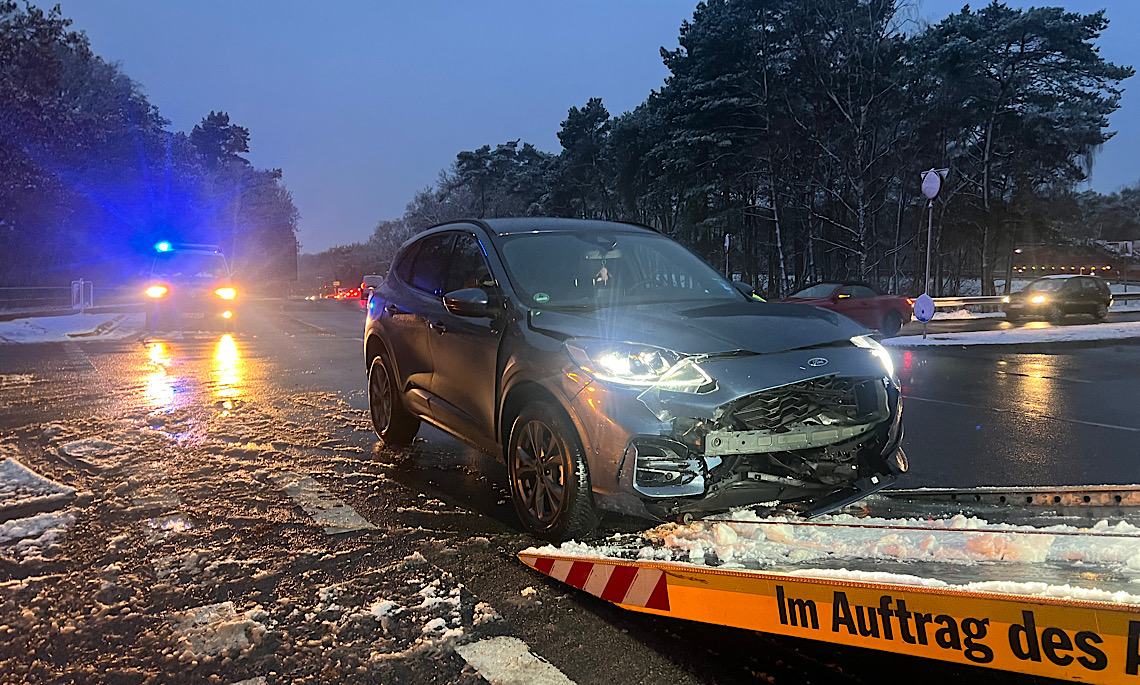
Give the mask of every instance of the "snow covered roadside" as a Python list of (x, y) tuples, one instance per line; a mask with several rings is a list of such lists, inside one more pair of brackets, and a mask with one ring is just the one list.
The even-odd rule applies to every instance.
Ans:
[(925, 340), (919, 335), (909, 335), (886, 339), (881, 342), (888, 347), (904, 348), (934, 346), (1011, 345), (1040, 343), (1083, 342), (1140, 338), (1140, 322), (1123, 322), (1080, 325), (1036, 327), (1032, 322), (1023, 327), (1000, 330), (957, 333), (929, 334)]
[[(0, 458), (0, 520), (6, 520), (8, 514), (19, 512), (23, 514), (38, 513), (58, 508), (75, 498), (75, 490), (40, 476), (13, 458)], [(0, 445), (0, 457), (5, 457), (5, 449)]]
[(0, 343), (25, 343), (58, 342), (73, 340), (115, 340), (128, 338), (142, 333), (146, 324), (144, 314), (81, 314), (59, 316), (22, 318), (9, 321), (0, 322)]
[[(1123, 522), (1112, 525), (1102, 521), (1086, 529), (1063, 525), (1040, 528), (992, 523), (979, 518), (960, 516), (937, 520), (860, 518), (844, 514), (822, 517), (806, 522), (782, 516), (762, 517), (746, 508), (687, 525), (665, 524), (631, 541), (616, 539), (595, 546), (571, 541), (558, 547), (531, 548), (524, 553), (585, 557), (635, 558), (729, 569), (772, 570), (813, 577), (849, 579), (927, 587), (946, 587), (1029, 596), (1081, 599), (1140, 605), (1140, 528)], [(1064, 578), (1082, 579), (1110, 573), (1121, 582), (1111, 589), (1066, 582)], [(1022, 567), (1025, 580), (983, 580), (989, 568), (1008, 569)], [(900, 562), (916, 569), (914, 575), (897, 572)], [(893, 572), (874, 571), (889, 561)], [(941, 565), (947, 573), (936, 572)]]

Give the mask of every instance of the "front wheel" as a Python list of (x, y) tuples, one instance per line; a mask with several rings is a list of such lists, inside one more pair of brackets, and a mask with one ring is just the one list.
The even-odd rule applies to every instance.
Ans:
[(392, 377), (379, 354), (372, 361), (369, 368), (368, 399), (371, 418), (375, 432), (389, 446), (405, 446), (411, 444), (420, 427), (420, 419), (406, 410), (394, 389)]
[(890, 310), (884, 316), (879, 328), (884, 337), (893, 337), (899, 332), (902, 326), (902, 320), (900, 314), (896, 311)]
[(1046, 317), (1049, 322), (1056, 324), (1060, 323), (1064, 320), (1065, 316), (1064, 312), (1060, 307), (1053, 305), (1047, 310)]
[(1097, 305), (1097, 306), (1093, 315), (1097, 320), (1102, 321), (1107, 317), (1109, 310), (1108, 305), (1101, 303)]
[(535, 402), (524, 409), (515, 421), (508, 444), (507, 457), (512, 502), (524, 527), (535, 534), (557, 543), (589, 534), (598, 524), (598, 515), (592, 497), (588, 469), (580, 441), (569, 419), (558, 409), (545, 402)]

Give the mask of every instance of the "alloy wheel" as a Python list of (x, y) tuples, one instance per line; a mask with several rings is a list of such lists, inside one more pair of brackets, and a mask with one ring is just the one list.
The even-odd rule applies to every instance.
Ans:
[(513, 458), (512, 473), (514, 488), (528, 512), (542, 525), (549, 525), (556, 519), (563, 505), (567, 457), (565, 446), (550, 427), (542, 421), (532, 420), (523, 426)]
[(392, 414), (392, 393), (386, 369), (378, 359), (373, 362), (369, 376), (369, 407), (374, 428), (378, 434), (382, 434), (390, 426)]

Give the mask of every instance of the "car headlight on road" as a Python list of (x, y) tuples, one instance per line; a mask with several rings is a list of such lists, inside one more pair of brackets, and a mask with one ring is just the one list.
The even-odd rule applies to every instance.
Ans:
[(1010, 301), (1010, 297), (1008, 296), (1004, 296), (1002, 299), (1002, 303), (1004, 303), (1008, 304)]
[(871, 354), (879, 359), (889, 377), (894, 378), (895, 374), (895, 369), (893, 361), (887, 349), (880, 343), (870, 336), (857, 336), (850, 339), (853, 344), (858, 347), (870, 350)]
[(147, 288), (145, 292), (149, 297), (154, 298), (160, 298), (166, 295), (168, 291), (167, 287), (155, 285)]
[(215, 292), (216, 295), (225, 300), (231, 300), (235, 298), (236, 294), (236, 289), (229, 287), (222, 288), (218, 288)]
[(642, 344), (593, 340), (574, 339), (565, 343), (568, 354), (582, 370), (599, 380), (619, 385), (638, 388), (654, 387), (677, 392), (696, 393), (704, 386), (711, 383), (712, 379), (693, 359), (667, 349)]
[(1036, 295), (1032, 296), (1030, 301), (1035, 304), (1040, 304), (1046, 302), (1046, 297), (1043, 295)]

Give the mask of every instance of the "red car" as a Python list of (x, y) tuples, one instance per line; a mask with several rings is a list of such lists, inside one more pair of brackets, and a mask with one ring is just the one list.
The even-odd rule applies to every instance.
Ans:
[(855, 282), (841, 283), (821, 283), (803, 289), (780, 301), (818, 306), (844, 315), (871, 329), (876, 329), (886, 336), (892, 336), (898, 333), (903, 324), (911, 321), (914, 300), (903, 296), (883, 294), (867, 284)]

